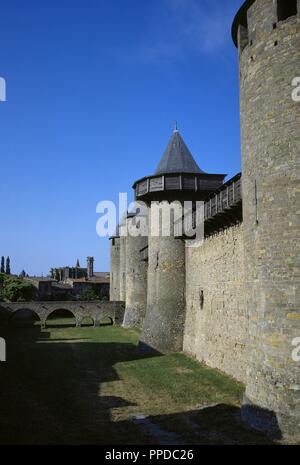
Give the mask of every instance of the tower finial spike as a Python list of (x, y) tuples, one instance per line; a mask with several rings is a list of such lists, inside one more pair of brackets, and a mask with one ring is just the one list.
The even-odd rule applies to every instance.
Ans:
[(178, 132), (178, 124), (176, 120), (175, 125), (173, 133), (174, 131), (174, 133), (177, 132)]

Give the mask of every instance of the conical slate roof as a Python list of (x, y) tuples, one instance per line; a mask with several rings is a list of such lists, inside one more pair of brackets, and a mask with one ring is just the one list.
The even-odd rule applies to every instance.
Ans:
[(165, 151), (157, 168), (155, 174), (176, 173), (204, 173), (199, 167), (194, 159), (192, 155), (181, 136), (177, 128), (174, 131), (172, 136)]

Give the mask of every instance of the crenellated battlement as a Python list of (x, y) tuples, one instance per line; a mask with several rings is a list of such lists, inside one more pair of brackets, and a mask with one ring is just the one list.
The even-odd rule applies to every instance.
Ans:
[(255, 50), (262, 51), (279, 45), (279, 40), (286, 36), (287, 28), (295, 26), (300, 19), (300, 0), (248, 0), (241, 7), (234, 20), (232, 28), (232, 35), (235, 45), (238, 47), (240, 56), (246, 49), (250, 53)]

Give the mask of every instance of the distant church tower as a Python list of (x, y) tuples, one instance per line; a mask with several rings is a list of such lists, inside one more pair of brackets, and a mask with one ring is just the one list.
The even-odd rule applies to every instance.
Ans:
[[(161, 234), (153, 237), (149, 234), (148, 241), (148, 269), (147, 308), (140, 342), (164, 353), (182, 350), (185, 315), (185, 244), (183, 240), (174, 237), (174, 228), (170, 237), (165, 237)], [(134, 185), (136, 199), (145, 201), (149, 207), (148, 221), (151, 226), (154, 212), (151, 206), (152, 201), (163, 202), (202, 200), (212, 191), (222, 185), (225, 175), (212, 175), (204, 173), (198, 166), (176, 127), (163, 156), (154, 175), (146, 177), (138, 181)]]
[(92, 278), (94, 275), (94, 257), (87, 257), (87, 276), (88, 278)]
[(300, 0), (247, 0), (235, 18), (233, 26), (233, 38), (239, 52), (242, 149), (242, 167), (246, 292), (246, 304), (249, 327), (249, 361), (248, 380), (242, 413), (245, 420), (255, 428), (269, 432), (275, 435), (300, 439), (300, 364), (292, 359), (293, 339), (300, 336), (299, 236), (300, 150), (300, 104), (292, 99), (292, 80), (300, 74)]

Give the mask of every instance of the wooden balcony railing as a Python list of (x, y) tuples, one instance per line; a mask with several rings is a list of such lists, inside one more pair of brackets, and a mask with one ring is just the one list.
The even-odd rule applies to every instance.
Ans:
[[(241, 221), (242, 217), (242, 190), (241, 173), (240, 173), (225, 183), (204, 202), (204, 214), (205, 234), (207, 234), (221, 228), (235, 223)], [(196, 228), (196, 211), (192, 211), (191, 218), (185, 218), (187, 232)], [(182, 229), (182, 222), (177, 222), (174, 226), (174, 232), (176, 237), (182, 237), (181, 231)]]
[[(204, 203), (204, 232), (206, 236), (242, 221), (242, 185), (241, 172), (234, 177), (222, 185), (220, 188), (210, 195)], [(174, 233), (177, 238), (192, 238), (192, 231), (195, 231), (196, 227), (196, 211), (194, 211), (185, 218), (185, 228), (183, 225), (183, 217), (174, 224)], [(140, 250), (140, 254), (141, 260), (146, 261), (148, 260), (148, 246), (147, 246)]]
[(202, 191), (210, 192), (214, 191), (222, 185), (225, 175), (217, 174), (194, 174), (170, 173), (172, 174), (156, 175), (141, 179), (135, 183), (133, 187), (135, 191), (135, 194), (137, 199), (149, 194), (154, 193), (172, 191), (177, 191), (181, 192), (186, 191), (191, 191), (195, 192)]

